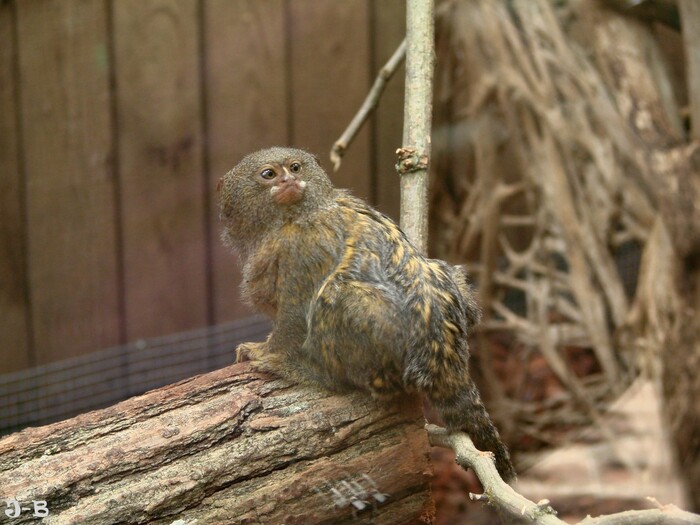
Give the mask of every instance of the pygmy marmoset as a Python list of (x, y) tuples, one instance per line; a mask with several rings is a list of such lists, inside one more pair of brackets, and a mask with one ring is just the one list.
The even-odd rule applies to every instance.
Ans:
[(224, 242), (236, 249), (243, 262), (242, 296), (249, 304), (273, 318), (273, 329), (266, 342), (241, 344), (236, 352), (257, 362), (257, 366), (300, 382), (311, 381), (333, 390), (361, 389), (382, 397), (416, 391), (425, 394), (441, 415), (449, 430), (466, 430), (478, 448), (494, 452), (497, 469), (504, 479), (512, 479), (515, 473), (508, 452), (486, 410), (468, 370), (468, 329), (477, 322), (480, 314), (463, 269), (423, 256), (392, 220), (346, 192), (335, 188), (313, 155), (297, 149), (273, 148), (250, 154), (221, 179), (219, 189)]

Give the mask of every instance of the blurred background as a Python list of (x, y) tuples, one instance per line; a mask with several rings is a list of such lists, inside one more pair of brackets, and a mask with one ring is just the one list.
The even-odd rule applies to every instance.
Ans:
[[(430, 255), (467, 266), (478, 292), (485, 318), (473, 335), (473, 372), (521, 472), (519, 489), (535, 501), (545, 496), (568, 517), (656, 505), (652, 499), (700, 511), (700, 383), (695, 372), (700, 364), (700, 208), (696, 197), (700, 189), (700, 1), (687, 0), (445, 0), (437, 2), (434, 112), (430, 191)], [(270, 325), (239, 302), (239, 263), (220, 243), (215, 187), (219, 178), (250, 151), (273, 145), (292, 145), (314, 152), (329, 171), (328, 151), (361, 105), (377, 72), (404, 37), (405, 2), (391, 0), (0, 0), (0, 434), (69, 417), (232, 362), (237, 342), (264, 338)], [(398, 220), (399, 181), (394, 169), (395, 151), (402, 143), (403, 68), (390, 83), (375, 114), (351, 146), (333, 180)], [(464, 491), (480, 489), (446, 451), (435, 451), (438, 523), (493, 523), (494, 518), (467, 501)]]
[[(219, 241), (216, 182), (246, 154), (271, 145), (293, 145), (315, 152), (326, 166), (330, 148), (349, 121), (369, 89), (375, 71), (387, 60), (404, 35), (404, 7), (401, 1), (368, 2), (183, 0), (141, 1), (33, 0), (0, 2), (0, 372), (0, 428), (5, 432), (66, 417), (231, 362), (237, 341), (265, 336), (270, 327), (241, 303), (238, 290), (239, 272), (236, 259)], [(387, 92), (380, 111), (358, 137), (333, 181), (395, 216), (398, 206), (398, 179), (392, 166), (401, 135), (403, 82), (402, 71)]]

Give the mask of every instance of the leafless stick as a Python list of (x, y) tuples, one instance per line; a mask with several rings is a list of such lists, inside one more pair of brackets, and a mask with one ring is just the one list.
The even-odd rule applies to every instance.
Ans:
[(598, 516), (594, 518), (588, 517), (578, 524), (581, 525), (696, 525), (700, 523), (700, 516), (680, 509), (674, 505), (666, 505), (658, 509), (636, 510), (617, 513), (615, 514)]
[(536, 504), (518, 493), (501, 479), (496, 469), (492, 453), (482, 452), (476, 449), (468, 435), (462, 432), (449, 433), (446, 429), (429, 424), (425, 426), (429, 434), (431, 444), (452, 449), (456, 454), (456, 462), (464, 468), (471, 468), (475, 473), (484, 488), (484, 493), (480, 495), (470, 494), (470, 499), (478, 501), (486, 501), (509, 515), (534, 523), (544, 525), (567, 525), (564, 521), (558, 519), (546, 500)]
[(338, 170), (341, 164), (343, 155), (363, 125), (377, 106), (380, 99), (389, 81), (405, 58), (406, 48), (406, 41), (404, 40), (398, 47), (385, 65), (380, 70), (371, 89), (359, 110), (341, 136), (334, 144), (330, 153), (330, 158), (334, 168), (334, 172)]
[[(500, 478), (496, 469), (492, 453), (477, 450), (468, 435), (462, 432), (449, 432), (445, 429), (429, 423), (426, 427), (432, 445), (449, 448), (456, 452), (456, 462), (465, 469), (472, 468), (484, 488), (484, 494), (469, 494), (471, 501), (481, 501), (491, 504), (499, 510), (517, 519), (539, 525), (567, 525), (565, 522), (556, 517), (556, 513), (549, 505), (549, 501), (545, 500), (535, 503), (522, 496)], [(634, 510), (584, 519), (579, 525), (700, 525), (700, 516), (680, 509), (673, 505), (659, 505), (659, 509)]]

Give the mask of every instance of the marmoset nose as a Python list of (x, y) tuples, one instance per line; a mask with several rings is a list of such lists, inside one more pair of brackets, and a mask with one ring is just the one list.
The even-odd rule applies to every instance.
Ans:
[(284, 172), (281, 178), (281, 182), (285, 183), (288, 182), (295, 181), (296, 177), (285, 168), (284, 167)]

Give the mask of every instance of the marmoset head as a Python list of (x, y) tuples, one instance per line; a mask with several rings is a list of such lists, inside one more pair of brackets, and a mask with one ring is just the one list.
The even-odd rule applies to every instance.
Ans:
[(235, 245), (239, 242), (252, 241), (260, 238), (268, 231), (281, 227), (285, 221), (292, 221), (313, 212), (332, 200), (333, 187), (328, 177), (314, 156), (302, 150), (276, 147), (258, 151), (247, 156), (221, 179), (218, 186), (221, 218), (224, 222), (223, 238), (226, 243)]

